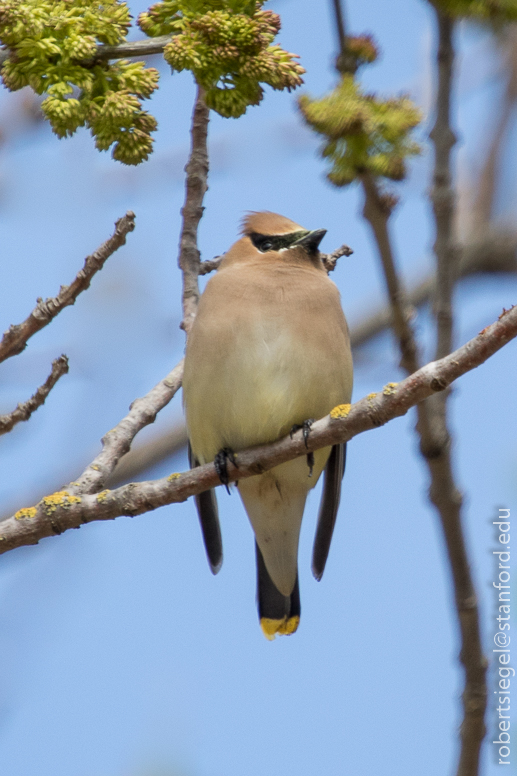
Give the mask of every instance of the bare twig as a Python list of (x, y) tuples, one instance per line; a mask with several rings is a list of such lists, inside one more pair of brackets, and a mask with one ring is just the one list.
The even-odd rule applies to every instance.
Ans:
[(365, 172), (361, 175), (361, 180), (365, 194), (365, 200), (363, 214), (371, 227), (382, 264), (391, 309), (392, 325), (400, 346), (401, 358), (400, 366), (408, 373), (415, 372), (419, 367), (417, 347), (410, 324), (412, 311), (408, 304), (404, 291), (396, 270), (388, 227), (388, 223), (391, 212), (391, 204), (388, 198), (383, 197), (379, 192), (376, 182), (369, 173)]
[[(164, 505), (183, 501), (191, 496), (217, 486), (220, 482), (212, 462), (182, 474), (172, 474), (165, 478), (154, 481), (129, 484), (115, 490), (79, 496), (63, 491), (47, 496), (37, 506), (23, 509), (0, 525), (0, 552), (36, 543), (41, 539), (95, 520), (107, 520), (123, 515), (135, 515), (150, 511)], [(310, 451), (349, 440), (358, 434), (385, 424), (394, 418), (402, 416), (414, 405), (446, 387), (460, 376), (480, 365), (517, 335), (517, 306), (508, 311), (504, 311), (498, 320), (450, 356), (427, 365), (398, 384), (389, 384), (378, 394), (370, 395), (353, 405), (341, 405), (328, 416), (314, 423), (307, 444)], [(229, 466), (229, 480), (243, 479), (268, 470), (286, 461), (307, 454), (303, 433), (299, 432), (272, 444), (248, 449), (237, 454), (238, 467)]]
[(336, 29), (338, 37), (338, 49), (341, 53), (346, 49), (346, 30), (344, 12), (340, 0), (333, 0), (333, 4), (335, 20)]
[(112, 488), (137, 478), (152, 467), (184, 449), (187, 442), (187, 434), (186, 427), (183, 421), (178, 421), (166, 431), (158, 434), (144, 443), (136, 445), (122, 458), (113, 473), (106, 481), (106, 486)]
[(209, 260), (201, 261), (199, 265), (199, 270), (198, 274), (201, 276), (212, 272), (218, 269), (225, 255), (221, 255), (214, 258), (215, 259)]
[(446, 355), (452, 350), (453, 326), (452, 293), (458, 270), (459, 254), (453, 231), (453, 221), (455, 213), (455, 192), (452, 186), (452, 178), (450, 168), (450, 157), (456, 138), (450, 124), (450, 105), (454, 59), (453, 38), (454, 20), (440, 10), (436, 10), (439, 38), (437, 57), (438, 73), (438, 82), (435, 123), (429, 135), (435, 147), (435, 156), (431, 197), (436, 227), (436, 233), (434, 246), (437, 262), (436, 284), (433, 305), (437, 326), (437, 341), (436, 358)]
[(164, 35), (133, 41), (129, 41), (119, 45), (111, 46), (98, 44), (95, 56), (87, 60), (79, 61), (84, 66), (90, 66), (100, 61), (106, 61), (114, 59), (123, 59), (137, 57), (144, 57), (157, 54), (162, 53), (165, 47), (172, 39), (172, 35)]
[(353, 254), (353, 250), (347, 245), (344, 244), (330, 254), (325, 254), (321, 253), (320, 255), (324, 265), (328, 273), (334, 271), (337, 263), (338, 259), (344, 256), (348, 257)]
[(208, 163), (207, 141), (209, 110), (204, 101), (204, 90), (198, 85), (192, 120), (190, 156), (186, 166), (186, 188), (185, 203), (182, 209), (182, 228), (180, 240), (179, 264), (183, 277), (183, 319), (181, 326), (188, 336), (196, 314), (199, 297), (198, 279), (200, 268), (200, 255), (197, 243), (197, 234), (199, 223), (203, 213), (203, 200), (207, 189)]
[(157, 414), (173, 397), (180, 387), (183, 374), (183, 360), (145, 396), (134, 401), (131, 406), (128, 414), (111, 430), (106, 433), (102, 440), (103, 448), (101, 452), (85, 470), (81, 476), (69, 486), (71, 492), (77, 494), (94, 493), (102, 489), (108, 479), (112, 474), (119, 460), (130, 448), (132, 440), (141, 429), (154, 422)]
[[(115, 46), (111, 46), (98, 44), (95, 56), (84, 60), (79, 60), (80, 64), (87, 67), (94, 64), (98, 61), (105, 61), (113, 59), (117, 59), (137, 57), (143, 57), (155, 54), (161, 53), (172, 38), (171, 34), (135, 41), (131, 41)], [(7, 60), (11, 53), (9, 49), (4, 48), (0, 50), (0, 66)]]
[[(431, 475), (430, 499), (439, 513), (446, 544), (454, 584), (455, 600), (461, 635), (460, 659), (465, 670), (465, 683), (462, 697), (464, 714), (460, 734), (462, 746), (456, 776), (476, 776), (479, 771), (479, 755), (485, 732), (484, 718), (487, 700), (486, 673), (487, 662), (483, 653), (476, 593), (469, 565), (468, 555), (462, 527), (462, 495), (454, 479), (451, 458), (451, 437), (447, 420), (447, 404), (448, 392), (427, 401), (431, 423), (429, 440), (422, 434), (421, 449), (427, 461)], [(434, 248), (437, 262), (436, 283), (433, 304), (437, 332), (436, 359), (446, 357), (452, 350), (454, 329), (453, 292), (458, 273), (459, 254), (454, 232), (455, 208), (455, 193), (452, 182), (451, 163), (451, 151), (456, 141), (450, 120), (454, 57), (454, 20), (435, 5), (438, 33), (437, 59), (438, 79), (435, 123), (430, 135), (435, 148), (433, 183), (431, 194), (436, 230)]]
[(22, 421), (27, 421), (38, 408), (43, 405), (47, 397), (59, 379), (69, 371), (68, 363), (68, 359), (64, 354), (53, 361), (51, 373), (43, 385), (39, 387), (32, 397), (25, 402), (17, 405), (16, 409), (6, 415), (0, 415), (0, 435), (10, 432), (15, 425)]
[(0, 342), (0, 362), (23, 351), (29, 338), (50, 323), (53, 318), (67, 306), (74, 304), (79, 294), (88, 288), (94, 275), (101, 269), (108, 258), (119, 248), (125, 244), (127, 234), (133, 230), (135, 226), (134, 222), (135, 216), (133, 212), (129, 211), (115, 223), (115, 233), (91, 255), (86, 258), (83, 267), (69, 286), (62, 286), (59, 293), (56, 297), (43, 300), (37, 300), (37, 305), (25, 321), (20, 324), (11, 326)]
[[(517, 273), (517, 234), (499, 229), (495, 230), (488, 229), (477, 242), (462, 246), (459, 273), (460, 278), (483, 273)], [(356, 348), (364, 344), (369, 340), (391, 326), (392, 315), (391, 306), (387, 305), (369, 313), (365, 319), (351, 327), (350, 335), (352, 347)], [(408, 310), (418, 307), (430, 300), (434, 292), (436, 274), (432, 273), (409, 288), (406, 297)]]

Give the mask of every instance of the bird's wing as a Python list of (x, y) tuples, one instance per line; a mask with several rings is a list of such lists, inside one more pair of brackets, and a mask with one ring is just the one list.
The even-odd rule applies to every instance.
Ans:
[(315, 578), (319, 581), (323, 574), (330, 546), (340, 500), (342, 479), (344, 474), (346, 458), (346, 443), (333, 446), (325, 469), (323, 489), (313, 550), (312, 571)]
[[(210, 567), (213, 574), (217, 574), (222, 566), (223, 558), (222, 541), (220, 525), (218, 515), (218, 508), (215, 490), (211, 489), (194, 496), (194, 498), (203, 536), (204, 543)], [(189, 442), (188, 449), (189, 465), (193, 468), (199, 465), (193, 454)]]

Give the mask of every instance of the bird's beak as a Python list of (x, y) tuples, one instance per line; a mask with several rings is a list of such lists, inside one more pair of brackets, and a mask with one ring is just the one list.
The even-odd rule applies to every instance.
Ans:
[(292, 247), (297, 246), (301, 246), (306, 249), (310, 253), (316, 253), (318, 249), (320, 243), (327, 231), (326, 229), (320, 229), (318, 230), (310, 231), (305, 235), (294, 243)]

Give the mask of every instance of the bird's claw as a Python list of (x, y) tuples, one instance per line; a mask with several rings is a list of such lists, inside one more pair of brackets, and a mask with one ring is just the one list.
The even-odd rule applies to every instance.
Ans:
[(214, 459), (214, 466), (221, 482), (226, 488), (229, 495), (230, 493), (227, 465), (228, 459), (237, 469), (238, 467), (235, 455), (231, 448), (225, 447), (217, 453)]
[[(291, 440), (294, 433), (299, 430), (302, 430), (303, 434), (304, 443), (306, 448), (308, 447), (308, 440), (310, 433), (312, 424), (314, 423), (314, 419), (307, 419), (301, 424), (297, 424), (293, 425), (291, 429), (290, 434)], [(307, 454), (307, 464), (309, 468), (309, 477), (312, 477), (314, 465), (314, 455), (312, 451)]]
[(299, 430), (303, 430), (303, 437), (306, 449), (309, 445), (307, 444), (310, 433), (311, 427), (314, 422), (314, 419), (307, 419), (301, 424), (297, 424), (293, 425), (290, 431), (291, 440), (294, 433)]

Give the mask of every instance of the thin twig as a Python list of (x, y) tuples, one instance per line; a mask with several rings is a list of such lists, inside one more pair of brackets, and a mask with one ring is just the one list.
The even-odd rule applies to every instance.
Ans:
[(198, 273), (200, 277), (201, 276), (208, 274), (218, 269), (225, 255), (221, 255), (214, 258), (215, 259), (209, 260), (201, 261), (199, 265), (199, 269)]
[[(479, 240), (473, 243), (462, 247), (459, 271), (460, 278), (465, 278), (477, 274), (510, 273), (517, 273), (517, 234), (500, 230), (487, 230)], [(359, 347), (391, 326), (392, 315), (391, 306), (387, 305), (369, 313), (365, 319), (352, 326), (350, 333), (351, 343), (353, 348)], [(406, 295), (406, 302), (409, 310), (417, 308), (431, 299), (435, 285), (435, 273), (430, 274), (410, 287)]]
[[(462, 495), (456, 484), (452, 469), (451, 454), (451, 438), (447, 418), (447, 404), (448, 392), (444, 393), (427, 402), (431, 419), (431, 437), (428, 442), (422, 437), (422, 451), (426, 457), (431, 474), (430, 499), (439, 513), (446, 544), (454, 586), (455, 600), (461, 635), (460, 659), (465, 671), (465, 682), (462, 697), (464, 714), (460, 732), (461, 749), (456, 776), (476, 776), (479, 771), (479, 755), (485, 732), (484, 719), (487, 701), (486, 672), (487, 663), (482, 647), (477, 599), (462, 527)], [(430, 135), (435, 148), (433, 183), (431, 194), (436, 230), (434, 249), (436, 256), (436, 282), (433, 306), (437, 332), (436, 359), (446, 357), (453, 348), (454, 326), (453, 292), (458, 273), (459, 257), (454, 231), (456, 196), (452, 181), (451, 164), (451, 152), (456, 140), (451, 124), (451, 96), (455, 55), (453, 40), (455, 24), (453, 19), (435, 6), (438, 34), (437, 68), (438, 76), (435, 123)]]
[(391, 202), (380, 194), (375, 179), (366, 171), (361, 176), (361, 181), (365, 195), (363, 214), (365, 218), (370, 224), (379, 253), (383, 268), (384, 277), (391, 309), (392, 321), (392, 326), (400, 346), (401, 358), (400, 366), (409, 374), (416, 371), (419, 367), (417, 347), (410, 323), (412, 311), (408, 304), (407, 299), (396, 269), (388, 227), (388, 223), (391, 212)]
[(97, 50), (95, 55), (87, 60), (79, 61), (82, 66), (91, 66), (97, 62), (115, 59), (123, 59), (137, 57), (144, 57), (162, 53), (167, 44), (172, 40), (172, 35), (164, 35), (152, 38), (148, 38), (135, 41), (129, 41), (115, 46), (101, 45), (97, 45)]
[(68, 363), (68, 359), (64, 354), (53, 361), (51, 373), (43, 385), (41, 385), (30, 399), (23, 403), (17, 405), (16, 409), (10, 413), (5, 415), (0, 415), (0, 435), (10, 432), (16, 424), (23, 421), (27, 421), (36, 410), (43, 405), (50, 392), (61, 377), (69, 371)]
[(327, 271), (329, 273), (335, 270), (338, 259), (344, 256), (347, 257), (351, 256), (353, 254), (353, 250), (344, 243), (341, 247), (329, 254), (320, 253), (320, 256)]
[(101, 452), (89, 465), (77, 480), (70, 484), (69, 488), (75, 495), (97, 492), (103, 488), (108, 479), (112, 475), (119, 460), (130, 448), (132, 440), (141, 429), (155, 421), (157, 413), (168, 404), (180, 387), (183, 373), (183, 360), (174, 367), (171, 372), (143, 397), (135, 400), (131, 405), (129, 413), (111, 430), (106, 433), (102, 440), (103, 447)]
[[(148, 38), (135, 41), (130, 41), (115, 46), (111, 46), (100, 44), (98, 45), (94, 56), (83, 60), (78, 60), (79, 64), (89, 67), (99, 61), (105, 61), (113, 59), (117, 59), (137, 57), (142, 57), (162, 53), (165, 47), (172, 38), (171, 34), (152, 38)], [(4, 48), (0, 50), (0, 66), (8, 59), (11, 53), (9, 49)]]
[[(123, 515), (135, 515), (150, 511), (164, 505), (183, 501), (190, 497), (220, 484), (214, 465), (210, 463), (181, 474), (173, 474), (155, 481), (129, 484), (115, 490), (79, 496), (63, 491), (45, 497), (37, 506), (20, 510), (0, 526), (0, 553), (19, 547), (38, 543), (42, 539), (94, 520), (107, 520)], [(347, 441), (360, 433), (383, 425), (394, 418), (404, 415), (411, 407), (437, 392), (443, 390), (453, 381), (481, 364), (517, 335), (517, 306), (508, 311), (504, 311), (498, 320), (448, 357), (429, 364), (397, 385), (389, 384), (378, 394), (370, 395), (353, 405), (341, 405), (329, 415), (313, 424), (307, 444), (309, 451)], [(275, 443), (237, 452), (237, 467), (229, 465), (229, 481), (240, 480), (268, 470), (284, 462), (307, 454), (307, 446), (302, 433), (298, 432)]]
[(185, 449), (187, 442), (187, 432), (185, 424), (182, 420), (173, 424), (164, 432), (156, 434), (145, 442), (134, 446), (119, 462), (112, 474), (106, 481), (106, 487), (113, 488), (126, 482), (134, 480), (156, 465)]
[(344, 52), (346, 45), (346, 30), (344, 12), (340, 0), (333, 0), (333, 4), (336, 28), (338, 39), (338, 49), (340, 52)]
[(452, 149), (457, 141), (450, 123), (450, 106), (454, 59), (454, 52), (452, 38), (454, 27), (454, 19), (436, 8), (439, 40), (437, 56), (438, 74), (438, 82), (435, 123), (430, 133), (430, 138), (435, 148), (435, 155), (431, 196), (436, 229), (434, 247), (437, 263), (436, 285), (433, 306), (437, 327), (437, 336), (436, 357), (440, 358), (451, 351), (453, 338), (453, 321), (452, 294), (458, 271), (459, 253), (454, 234), (455, 197), (450, 166)]
[(204, 99), (204, 90), (198, 85), (191, 126), (191, 151), (186, 167), (186, 186), (185, 203), (182, 209), (182, 228), (180, 240), (179, 263), (183, 277), (183, 292), (182, 296), (183, 318), (181, 325), (188, 337), (196, 314), (199, 297), (198, 279), (200, 268), (200, 256), (197, 240), (198, 226), (203, 213), (203, 199), (208, 187), (207, 180), (209, 165), (208, 161), (207, 142), (209, 111)]
[(43, 300), (38, 298), (37, 305), (25, 321), (20, 324), (11, 326), (0, 342), (0, 362), (23, 351), (26, 346), (28, 339), (47, 325), (67, 306), (74, 304), (79, 294), (88, 288), (94, 275), (101, 270), (107, 259), (119, 248), (126, 243), (126, 235), (134, 229), (135, 214), (130, 211), (115, 223), (115, 233), (91, 255), (86, 258), (83, 267), (69, 286), (62, 286), (59, 293), (56, 297)]

